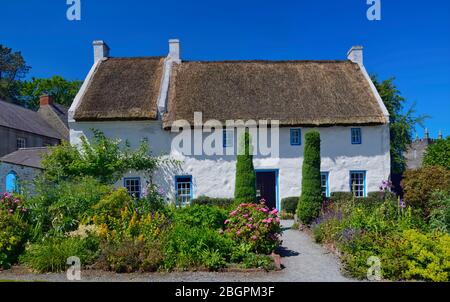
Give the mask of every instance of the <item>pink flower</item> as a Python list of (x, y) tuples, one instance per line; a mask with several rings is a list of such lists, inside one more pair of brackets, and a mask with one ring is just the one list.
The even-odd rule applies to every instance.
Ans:
[(230, 213), (230, 216), (235, 216), (237, 214), (237, 210), (233, 211)]
[(270, 214), (275, 215), (279, 212), (278, 211), (275, 207), (270, 213)]
[(251, 217), (247, 219), (249, 220), (248, 221), (252, 222), (253, 220), (253, 218)]
[(224, 232), (221, 228), (219, 231), (219, 234), (223, 234)]
[(227, 218), (224, 222), (224, 224), (228, 224), (229, 222), (229, 220)]
[(253, 235), (252, 238), (253, 240), (257, 240), (257, 236)]
[(14, 202), (15, 204), (16, 202), (16, 204), (20, 202), (20, 200), (19, 199), (15, 199)]
[(13, 209), (9, 209), (8, 211), (9, 213), (13, 213), (15, 211)]
[(249, 215), (248, 214), (244, 214), (243, 216), (244, 218), (248, 218)]
[(276, 217), (275, 220), (277, 223), (280, 223), (280, 218)]
[(236, 231), (237, 236), (239, 236), (241, 233), (241, 231), (239, 230)]
[(266, 213), (268, 212), (268, 209), (266, 208), (259, 208), (261, 209), (257, 209), (260, 211)]
[(251, 224), (247, 224), (247, 227), (250, 229), (254, 228), (253, 227), (253, 225)]
[(274, 218), (268, 218), (267, 221), (267, 223), (272, 223), (273, 219)]

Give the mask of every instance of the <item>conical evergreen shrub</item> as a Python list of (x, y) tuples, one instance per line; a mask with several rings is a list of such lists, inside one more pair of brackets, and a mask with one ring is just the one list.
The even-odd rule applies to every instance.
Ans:
[[(246, 132), (240, 137), (238, 153), (237, 157), (236, 170), (235, 195), (234, 193), (236, 203), (254, 203), (256, 200), (256, 174), (254, 169), (253, 160), (252, 150), (251, 145), (251, 138), (250, 133)], [(240, 152), (239, 150), (244, 150)]]
[(305, 134), (304, 158), (302, 168), (302, 190), (297, 209), (297, 216), (302, 223), (309, 224), (316, 218), (319, 216), (322, 204), (321, 183), (320, 167), (321, 163), (320, 150), (320, 135), (318, 131), (313, 130)]

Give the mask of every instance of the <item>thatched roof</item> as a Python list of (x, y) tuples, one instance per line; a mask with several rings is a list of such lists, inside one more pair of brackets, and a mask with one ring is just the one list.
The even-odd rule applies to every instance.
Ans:
[(184, 62), (179, 65), (175, 64), (171, 79), (167, 112), (164, 118), (164, 127), (169, 127), (175, 120), (184, 119), (192, 123), (195, 110), (203, 113), (203, 120), (214, 119), (222, 121), (231, 120), (266, 119), (279, 120), (281, 125), (311, 126), (381, 124), (387, 122), (374, 94), (358, 65), (350, 61), (226, 61), (224, 62)]
[(164, 58), (160, 57), (144, 57), (142, 58), (109, 58), (99, 64), (89, 85), (86, 92), (82, 98), (79, 106), (75, 111), (74, 116), (75, 120), (79, 121), (88, 120), (124, 120), (157, 119), (157, 103), (162, 75)]

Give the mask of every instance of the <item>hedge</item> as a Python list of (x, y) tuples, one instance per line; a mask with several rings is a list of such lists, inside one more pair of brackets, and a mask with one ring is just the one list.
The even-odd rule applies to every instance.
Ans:
[(223, 208), (228, 208), (232, 206), (234, 202), (234, 199), (230, 198), (214, 198), (206, 196), (199, 196), (199, 197), (192, 200), (191, 203), (193, 205), (206, 205), (215, 206)]
[(297, 208), (299, 197), (295, 196), (296, 197), (287, 197), (282, 199), (281, 202), (281, 210), (287, 213), (294, 214)]

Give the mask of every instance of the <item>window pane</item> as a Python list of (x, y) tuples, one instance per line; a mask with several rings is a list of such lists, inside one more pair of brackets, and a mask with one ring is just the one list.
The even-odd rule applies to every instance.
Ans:
[(192, 179), (189, 175), (188, 177), (176, 177), (176, 182), (175, 186), (176, 190), (176, 199), (179, 205), (185, 205), (189, 203), (191, 199)]
[(140, 198), (141, 194), (140, 178), (129, 178), (125, 179), (125, 187), (130, 195), (136, 198)]

